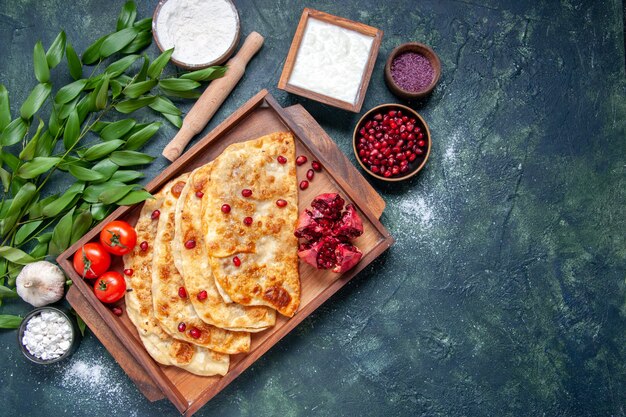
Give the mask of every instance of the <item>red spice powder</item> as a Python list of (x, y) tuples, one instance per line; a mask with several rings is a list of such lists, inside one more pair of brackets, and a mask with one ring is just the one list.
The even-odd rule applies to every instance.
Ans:
[(415, 52), (406, 52), (399, 55), (392, 61), (391, 68), (391, 74), (393, 79), (398, 86), (403, 89), (410, 92), (419, 92), (424, 90), (429, 86), (433, 79), (434, 75), (434, 70), (428, 59), (424, 56)]

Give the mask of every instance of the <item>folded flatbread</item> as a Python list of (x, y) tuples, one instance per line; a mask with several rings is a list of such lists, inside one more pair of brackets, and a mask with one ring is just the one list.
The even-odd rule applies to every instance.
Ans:
[[(176, 206), (175, 225), (175, 237), (172, 243), (172, 249), (176, 267), (182, 276), (189, 299), (199, 317), (208, 324), (229, 330), (238, 331), (258, 332), (275, 325), (276, 311), (268, 307), (248, 307), (233, 303), (226, 303), (220, 295), (216, 287), (210, 265), (202, 228), (202, 205), (206, 198), (205, 190), (208, 183), (211, 164), (209, 163), (193, 171), (181, 193)], [(188, 248), (184, 245), (189, 242), (193, 242)], [(204, 291), (204, 297), (198, 297)]]
[[(209, 181), (205, 188), (206, 203), (203, 207), (203, 228), (206, 232), (205, 242), (210, 258), (210, 264), (218, 290), (224, 294), (225, 300), (248, 306), (268, 306), (289, 317), (294, 315), (300, 303), (300, 284), (298, 272), (297, 241), (294, 231), (298, 216), (297, 183), (295, 163), (295, 145), (293, 136), (287, 132), (278, 132), (254, 140), (230, 145), (212, 162)], [(242, 189), (252, 189), (252, 195), (246, 198), (242, 195)], [(225, 214), (220, 208), (227, 203), (232, 210)], [(243, 223), (246, 217), (253, 218), (250, 226)], [(283, 200), (287, 205), (278, 206), (277, 200)], [(286, 158), (286, 163), (279, 162), (279, 156)]]
[(125, 299), (128, 317), (137, 329), (141, 340), (149, 354), (158, 362), (164, 365), (174, 365), (194, 374), (206, 376), (213, 375), (225, 375), (229, 367), (229, 356), (183, 341), (174, 339), (161, 328), (153, 313), (152, 295), (151, 290), (153, 246), (158, 221), (150, 218), (153, 211), (159, 209), (162, 203), (162, 197), (158, 194), (154, 198), (145, 202), (135, 228), (139, 242), (147, 241), (149, 250), (143, 251), (137, 245), (132, 252), (124, 256), (124, 268), (133, 270), (133, 275), (125, 277), (127, 288), (131, 290), (126, 292)]

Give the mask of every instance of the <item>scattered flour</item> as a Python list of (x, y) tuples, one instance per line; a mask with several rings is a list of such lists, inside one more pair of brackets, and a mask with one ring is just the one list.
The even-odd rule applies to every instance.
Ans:
[(423, 230), (431, 228), (435, 216), (431, 202), (426, 201), (424, 197), (420, 196), (412, 199), (410, 194), (406, 199), (401, 200), (398, 206), (404, 222), (409, 222), (417, 220), (421, 229)]

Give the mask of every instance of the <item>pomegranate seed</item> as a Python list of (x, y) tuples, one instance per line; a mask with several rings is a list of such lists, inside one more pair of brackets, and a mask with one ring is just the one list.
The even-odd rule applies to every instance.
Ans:
[[(306, 172), (306, 176), (309, 181), (313, 180), (315, 173), (316, 172), (312, 169), (310, 169)], [(373, 157), (373, 153), (372, 151), (372, 155)]]
[(375, 166), (371, 166), (370, 169), (373, 173), (378, 173), (380, 169), (379, 168), (378, 166), (374, 165)]
[(197, 198), (202, 198), (204, 194), (203, 192), (199, 191), (198, 190), (195, 194)]
[(304, 164), (308, 161), (308, 159), (305, 155), (301, 155), (296, 158), (296, 165), (300, 166)]
[(252, 190), (248, 189), (243, 189), (241, 193), (243, 197), (247, 197), (245, 198), (252, 196)]
[(148, 241), (144, 241), (140, 243), (140, 247), (141, 251), (147, 251), (149, 246), (147, 242)]
[(284, 156), (280, 155), (277, 157), (277, 161), (281, 164), (285, 164), (287, 161), (287, 160)]
[[(288, 204), (286, 200), (282, 199), (278, 199), (277, 201), (276, 199), (276, 205), (281, 208), (285, 207)], [(307, 173), (307, 178), (308, 176), (308, 171)]]
[(392, 117), (396, 117), (397, 112), (393, 110), (392, 110), (388, 112), (388, 116), (394, 118)]
[(201, 334), (201, 331), (198, 329), (194, 327), (189, 332), (190, 336), (195, 339), (196, 339), (200, 338)]
[(132, 269), (124, 269), (124, 274), (128, 276), (132, 276), (134, 272), (134, 270)]
[(417, 138), (419, 139), (423, 139), (424, 135), (424, 134), (420, 132), (419, 134), (418, 132)]
[(384, 174), (383, 173), (384, 177), (391, 177), (392, 173), (390, 170), (386, 170)]
[(160, 215), (160, 211), (158, 210), (154, 210), (151, 215), (151, 219), (153, 220), (158, 219)]
[(416, 159), (417, 155), (416, 154), (412, 154), (409, 158), (409, 161), (412, 162)]
[(253, 222), (253, 221), (252, 217), (245, 217), (243, 221), (244, 224), (248, 226), (250, 226)]
[(207, 291), (203, 290), (202, 291), (198, 293), (197, 298), (200, 302), (201, 301), (205, 300), (208, 296)]
[(237, 267), (239, 267), (241, 265), (241, 261), (236, 255), (232, 260), (234, 265)]
[[(322, 168), (322, 166), (320, 162), (316, 161), (312, 161), (311, 165), (313, 170), (314, 170), (317, 172), (321, 172)], [(378, 138), (378, 135), (377, 136)]]
[(418, 155), (422, 155), (424, 151), (422, 149), (418, 148), (415, 151), (416, 154)]
[(304, 190), (308, 188), (309, 184), (310, 183), (306, 180), (304, 180), (300, 182), (299, 187), (302, 190)]
[(111, 310), (113, 313), (114, 314), (119, 317), (120, 316), (123, 314), (123, 310), (121, 308), (117, 307), (113, 307)]
[(231, 209), (230, 205), (226, 204), (223, 204), (221, 207), (221, 211), (226, 214), (230, 213)]
[(178, 293), (179, 297), (183, 299), (187, 298), (187, 293), (185, 288), (181, 286), (180, 288), (179, 286)]
[(419, 140), (417, 143), (418, 146), (420, 147), (424, 147), (426, 144), (427, 143), (423, 140)]
[(376, 114), (373, 118), (373, 119), (378, 121), (382, 120), (382, 115), (380, 113)]
[(184, 332), (186, 329), (186, 324), (183, 322), (182, 322), (178, 324), (178, 331), (180, 332)]
[(190, 249), (191, 249), (195, 248), (196, 244), (195, 240), (189, 240), (185, 242), (185, 248)]

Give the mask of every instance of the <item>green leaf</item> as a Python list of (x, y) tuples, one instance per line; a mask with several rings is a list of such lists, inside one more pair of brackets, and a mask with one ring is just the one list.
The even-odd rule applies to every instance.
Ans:
[(112, 79), (117, 77), (124, 73), (141, 55), (130, 55), (122, 58), (114, 62), (107, 67), (104, 72), (110, 75)]
[(95, 100), (95, 95), (93, 91), (83, 97), (78, 103), (76, 107), (79, 119), (80, 124), (82, 124), (90, 112), (96, 111)]
[(70, 245), (74, 243), (80, 239), (90, 228), (93, 220), (93, 217), (90, 211), (81, 211), (74, 220), (72, 227), (72, 231), (70, 241)]
[(169, 61), (174, 51), (174, 47), (165, 51), (158, 56), (150, 65), (147, 72), (148, 77), (153, 79), (157, 79), (161, 76), (162, 71)]
[(144, 190), (134, 190), (129, 193), (121, 199), (116, 201), (115, 203), (120, 206), (127, 205), (132, 205), (154, 197), (150, 193)]
[(59, 116), (58, 111), (54, 109), (54, 106), (53, 106), (48, 123), (50, 133), (55, 137), (57, 137), (61, 132), (63, 128), (61, 124), (61, 120)]
[(152, 18), (144, 18), (134, 23), (133, 27), (134, 27), (140, 31), (150, 31), (152, 27)]
[(96, 203), (98, 204), (93, 204), (91, 207), (91, 213), (95, 221), (100, 221), (107, 217), (111, 209), (108, 206), (101, 203)]
[(35, 156), (45, 157), (50, 156), (55, 145), (58, 140), (53, 137), (52, 136), (49, 131), (44, 131), (37, 140), (37, 144), (35, 152)]
[(167, 78), (159, 81), (159, 87), (170, 91), (179, 92), (189, 91), (194, 89), (200, 86), (200, 83), (189, 79), (185, 79)]
[(148, 106), (152, 109), (163, 114), (180, 115), (181, 111), (176, 107), (172, 101), (165, 97), (161, 96), (157, 96), (156, 100)]
[(104, 175), (96, 171), (78, 166), (69, 166), (69, 171), (72, 176), (79, 180), (84, 181), (98, 181), (104, 179)]
[(68, 42), (66, 46), (66, 56), (70, 73), (73, 79), (78, 80), (82, 77), (82, 64), (80, 59), (77, 54), (72, 45)]
[(134, 189), (138, 186), (132, 183), (131, 185), (125, 185), (112, 188), (106, 190), (101, 193), (98, 198), (99, 201), (105, 204), (111, 204), (117, 201), (122, 199)]
[(140, 70), (135, 78), (136, 81), (139, 82), (146, 80), (147, 76), (147, 72), (150, 64), (150, 60), (148, 56), (145, 54), (143, 54), (143, 62), (142, 66)]
[(9, 288), (3, 285), (0, 285), (0, 298), (14, 298), (18, 297), (18, 295), (16, 291)]
[(98, 133), (102, 130), (107, 126), (111, 124), (112, 122), (99, 121), (95, 123), (94, 123), (91, 129), (91, 131)]
[(87, 83), (85, 87), (85, 90), (94, 90), (98, 88), (101, 84), (102, 79), (106, 76), (108, 76), (109, 75), (103, 73), (96, 76), (93, 76), (87, 79)]
[[(109, 189), (126, 185), (124, 183), (117, 181), (108, 181), (101, 184), (93, 184), (85, 188), (82, 197), (86, 202), (93, 203), (99, 203), (98, 198), (100, 194), (108, 189)], [(96, 216), (94, 213), (94, 219)]]
[(78, 327), (82, 337), (84, 337), (86, 329), (86, 324), (82, 318), (74, 310), (74, 313), (76, 317)]
[(30, 161), (36, 154), (40, 135), (45, 125), (43, 120), (39, 119), (39, 124), (35, 134), (30, 140), (19, 154), (19, 158), (24, 161)]
[(0, 133), (4, 130), (6, 126), (8, 126), (11, 121), (11, 116), (9, 100), (8, 91), (4, 85), (0, 84)]
[[(41, 259), (45, 257), (48, 252), (48, 241), (44, 241), (46, 242), (39, 242), (29, 253), (33, 258), (37, 259)], [(53, 234), (51, 233), (46, 234), (50, 236)]]
[(49, 245), (49, 255), (56, 257), (66, 249), (70, 244), (72, 229), (74, 207), (68, 213), (63, 216), (54, 229), (52, 234), (52, 238)]
[(18, 329), (23, 319), (22, 317), (13, 315), (0, 315), (0, 329)]
[(79, 166), (85, 168), (89, 166), (88, 162), (83, 160), (80, 158), (73, 155), (66, 155), (63, 159), (61, 163), (57, 167), (57, 169), (68, 172), (71, 166)]
[(4, 151), (0, 149), (0, 158), (3, 162), (7, 164), (9, 168), (13, 171), (15, 171), (19, 168), (20, 164), (20, 160), (14, 155), (11, 153)]
[(122, 140), (115, 139), (110, 141), (94, 145), (82, 153), (82, 158), (88, 161), (91, 161), (99, 159), (109, 154), (124, 144), (125, 142)]
[(170, 114), (162, 114), (162, 116), (166, 118), (171, 123), (176, 127), (180, 129), (182, 127), (183, 121), (181, 117), (179, 116), (174, 115)]
[(8, 211), (6, 215), (9, 216), (16, 215), (20, 214), (20, 210), (28, 204), (36, 193), (36, 186), (32, 183), (29, 182), (22, 186), (19, 190), (15, 196)]
[(171, 97), (183, 98), (188, 99), (195, 99), (199, 98), (201, 94), (200, 92), (196, 90), (184, 91), (176, 91), (163, 88), (161, 88), (161, 91), (165, 94)]
[(34, 260), (31, 256), (19, 249), (7, 246), (0, 246), (0, 257), (5, 259), (16, 264), (25, 265), (34, 261)]
[(26, 179), (30, 179), (34, 178), (43, 173), (49, 170), (54, 166), (62, 160), (58, 157), (36, 157), (31, 161), (24, 164), (17, 170), (17, 175), (22, 178)]
[(127, 139), (125, 149), (130, 150), (136, 150), (140, 148), (158, 131), (162, 124), (158, 122), (154, 122), (146, 126), (140, 130), (134, 133)]
[(111, 80), (110, 83), (111, 88), (112, 96), (113, 99), (117, 98), (121, 93), (123, 88), (122, 84), (116, 80)]
[(143, 107), (147, 106), (153, 102), (157, 98), (154, 96), (146, 96), (136, 99), (131, 99), (125, 100), (121, 102), (114, 106), (118, 112), (126, 114), (131, 113)]
[(19, 245), (32, 235), (43, 222), (43, 220), (38, 221), (30, 222), (24, 224), (20, 226), (15, 235), (15, 245)]
[(4, 237), (5, 236), (10, 232), (19, 219), (18, 215), (14, 215), (12, 216), (8, 216), (0, 220), (0, 236)]
[(103, 80), (97, 91), (95, 105), (97, 110), (101, 110), (105, 108), (107, 104), (109, 84), (109, 78), (105, 76)]
[(55, 68), (59, 64), (62, 59), (65, 50), (66, 42), (66, 35), (64, 31), (61, 31), (57, 36), (50, 47), (46, 53), (47, 64), (50, 69)]
[(32, 91), (22, 105), (20, 109), (20, 113), (22, 118), (26, 120), (31, 118), (41, 107), (50, 94), (52, 89), (52, 85), (47, 83), (45, 84), (38, 84)]
[(64, 135), (63, 139), (63, 143), (66, 150), (68, 150), (76, 144), (79, 139), (80, 131), (80, 122), (78, 114), (76, 110), (73, 110), (70, 114), (66, 123)]
[(93, 43), (83, 52), (82, 57), (82, 62), (87, 65), (91, 65), (95, 63), (101, 58), (100, 49), (102, 45), (109, 35), (100, 38)]
[(130, 150), (123, 151), (116, 151), (111, 154), (110, 158), (113, 162), (122, 167), (147, 164), (153, 161), (155, 158), (149, 155), (142, 153)]
[(183, 74), (178, 78), (184, 79), (188, 79), (200, 82), (203, 81), (212, 80), (223, 77), (225, 75), (227, 68), (226, 66), (213, 66), (207, 68)]
[(48, 66), (44, 49), (41, 40), (35, 44), (33, 55), (34, 69), (35, 75), (37, 79), (40, 83), (48, 83), (50, 76), (50, 70)]
[(0, 167), (0, 177), (4, 192), (7, 193), (9, 189), (11, 178), (11, 174), (3, 168)]
[(133, 27), (129, 27), (118, 31), (106, 37), (106, 38), (101, 45), (99, 51), (100, 57), (105, 58), (123, 49), (133, 41), (137, 37), (139, 30)]
[[(149, 46), (152, 42), (152, 34), (150, 30), (146, 30), (141, 32), (136, 36), (134, 40), (123, 49), (119, 52), (126, 54), (130, 54), (138, 52), (144, 49)], [(139, 30), (138, 26), (134, 26), (135, 29)]]
[(137, 12), (136, 7), (134, 1), (127, 1), (124, 5), (122, 9), (118, 18), (117, 23), (116, 30), (120, 31), (119, 30), (130, 27), (132, 26), (135, 20)]
[(81, 194), (85, 188), (85, 184), (81, 182), (77, 182), (70, 187), (62, 196), (50, 202), (44, 206), (41, 212), (44, 217), (52, 217), (56, 216), (64, 210), (75, 202), (77, 196)]
[(102, 181), (106, 181), (110, 179), (118, 170), (119, 166), (108, 159), (104, 159), (93, 166), (92, 169), (102, 174), (104, 177)]
[(70, 116), (71, 112), (75, 110), (79, 101), (80, 101), (78, 96), (76, 98), (67, 103), (59, 105), (55, 105), (55, 109), (58, 113), (59, 120), (63, 121), (64, 120), (68, 118)]
[(9, 146), (19, 142), (23, 139), (26, 134), (28, 130), (28, 126), (27, 122), (20, 118), (17, 118), (10, 123), (3, 131), (0, 137), (0, 145), (5, 146)]
[(36, 202), (35, 204), (31, 205), (28, 211), (28, 216), (30, 220), (32, 220), (43, 216), (42, 212), (44, 207), (58, 199), (58, 194), (54, 194)]
[(126, 97), (133, 98), (137, 98), (144, 94), (148, 92), (157, 85), (157, 80), (148, 80), (144, 81), (135, 83), (128, 86), (123, 89), (123, 93)]
[(56, 104), (57, 103), (62, 104), (67, 103), (73, 100), (77, 97), (87, 84), (87, 80), (83, 79), (78, 80), (66, 85), (59, 90), (56, 95), (54, 100)]
[(120, 139), (126, 134), (136, 125), (136, 121), (133, 119), (124, 119), (111, 123), (102, 129), (99, 134), (103, 140), (107, 141), (115, 139)]
[(142, 172), (131, 170), (117, 170), (110, 178), (111, 181), (118, 181), (124, 183), (131, 182), (144, 177), (144, 175)]

